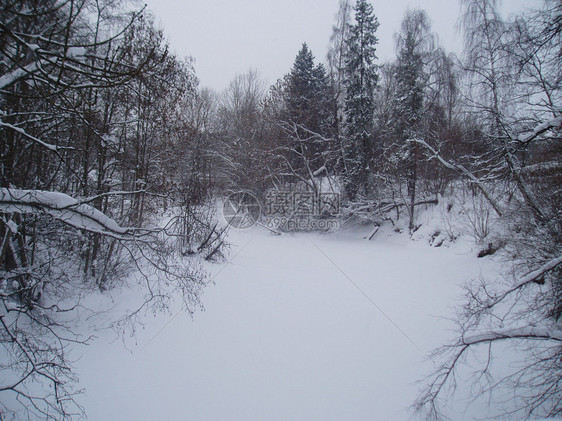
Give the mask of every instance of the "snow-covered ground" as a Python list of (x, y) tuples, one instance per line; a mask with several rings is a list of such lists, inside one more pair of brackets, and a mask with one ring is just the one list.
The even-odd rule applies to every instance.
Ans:
[[(135, 340), (124, 343), (109, 332), (98, 333), (96, 342), (85, 349), (77, 366), (86, 395), (79, 397), (91, 420), (275, 421), (280, 420), (404, 420), (412, 418), (408, 408), (416, 397), (420, 385), (415, 383), (432, 369), (433, 363), (427, 359), (429, 352), (451, 337), (452, 323), (442, 318), (454, 315), (452, 307), (459, 303), (462, 285), (466, 280), (495, 272), (499, 266), (489, 259), (478, 259), (470, 244), (459, 241), (449, 246), (431, 247), (423, 237), (416, 242), (386, 226), (370, 241), (364, 240), (370, 228), (343, 231), (332, 234), (291, 234), (276, 236), (258, 227), (245, 231), (231, 231), (229, 262), (210, 266), (215, 284), (208, 287), (202, 299), (206, 310), (191, 317), (184, 313), (147, 317), (145, 329), (137, 333)], [(485, 408), (468, 408), (461, 401), (454, 409), (454, 419), (472, 419), (472, 410), (486, 414)]]

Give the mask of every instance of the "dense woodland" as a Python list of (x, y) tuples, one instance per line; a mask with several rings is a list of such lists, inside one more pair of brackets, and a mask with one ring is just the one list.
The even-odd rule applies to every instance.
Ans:
[[(518, 415), (556, 415), (562, 412), (562, 324), (561, 242), (562, 4), (557, 0), (545, 0), (541, 8), (504, 21), (494, 0), (462, 0), (465, 52), (460, 58), (440, 48), (424, 10), (407, 11), (396, 39), (396, 60), (382, 64), (377, 58), (377, 19), (372, 5), (365, 0), (340, 2), (325, 64), (304, 43), (287, 75), (268, 88), (255, 70), (235, 77), (224, 93), (199, 88), (190, 58), (174, 57), (146, 9), (132, 12), (119, 2), (107, 0), (1, 0), (0, 7), (0, 342), (3, 348), (0, 366), (0, 412), (23, 409), (30, 418), (61, 419), (83, 412), (74, 402), (75, 375), (67, 362), (67, 349), (89, 341), (71, 319), (87, 295), (137, 282), (146, 289), (146, 301), (138, 311), (166, 308), (179, 291), (187, 310), (194, 311), (206, 277), (200, 262), (223, 259), (225, 231), (216, 210), (217, 200), (233, 191), (248, 191), (263, 201), (270, 190), (320, 192), (328, 187), (341, 195), (341, 221), (379, 225), (406, 218), (410, 235), (418, 229), (417, 209), (461, 194), (472, 206), (472, 230), (485, 255), (499, 253), (506, 261), (505, 282), (488, 280), (467, 289), (466, 306), (458, 313), (459, 340), (438, 351), (436, 358), (443, 363), (426, 382), (415, 408), (437, 418), (440, 397), (454, 386), (454, 373), (473, 347), (490, 347), (490, 356), (496, 342), (512, 341), (519, 347), (522, 365), (494, 385), (512, 384)], [(118, 320), (120, 327), (132, 329), (137, 311)], [(16, 396), (20, 408), (10, 407), (2, 396)], [(485, 375), (490, 365), (477, 368)]]

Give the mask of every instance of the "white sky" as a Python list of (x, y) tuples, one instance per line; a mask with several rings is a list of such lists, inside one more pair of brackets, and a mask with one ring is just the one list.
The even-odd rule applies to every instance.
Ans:
[[(325, 62), (328, 44), (340, 0), (145, 0), (156, 19), (157, 24), (162, 26), (174, 52), (180, 56), (191, 56), (195, 58), (195, 69), (201, 85), (219, 91), (227, 87), (236, 74), (244, 73), (251, 69), (257, 69), (265, 82), (271, 84), (290, 71), (294, 60), (303, 42), (307, 43), (318, 61)], [(379, 39), (378, 56), (380, 61), (392, 60), (395, 55), (393, 34), (399, 30), (402, 18), (406, 9), (421, 8), (426, 10), (432, 22), (433, 31), (438, 33), (441, 44), (449, 51), (460, 52), (462, 39), (456, 28), (460, 7), (460, 0), (370, 0), (380, 24), (377, 34)], [(541, 4), (539, 0), (503, 0), (504, 13), (509, 14), (529, 6)]]

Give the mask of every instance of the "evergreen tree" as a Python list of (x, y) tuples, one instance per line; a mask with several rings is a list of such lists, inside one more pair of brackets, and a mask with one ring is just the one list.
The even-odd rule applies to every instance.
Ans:
[(422, 129), (421, 119), (424, 103), (425, 88), (427, 77), (425, 73), (423, 56), (433, 48), (432, 37), (429, 31), (429, 23), (426, 13), (420, 10), (407, 12), (402, 23), (402, 30), (397, 39), (399, 50), (396, 67), (396, 79), (397, 93), (394, 121), (396, 125), (396, 137), (399, 142), (401, 151), (399, 160), (401, 167), (405, 169), (405, 173), (410, 201), (409, 212), (409, 227), (410, 233), (414, 231), (414, 208), (416, 196), (416, 184), (418, 176), (418, 157), (417, 144), (406, 140), (419, 136)]
[(355, 24), (350, 26), (345, 55), (346, 93), (344, 113), (345, 117), (343, 132), (344, 178), (344, 184), (349, 200), (355, 199), (358, 193), (366, 193), (369, 164), (372, 149), (371, 140), (375, 107), (374, 94), (378, 80), (377, 66), (375, 66), (377, 38), (375, 34), (379, 24), (373, 12), (373, 7), (365, 0), (358, 0), (355, 6)]
[(400, 129), (403, 135), (405, 136), (416, 131), (420, 118), (423, 105), (424, 94), (423, 77), (423, 63), (421, 54), (416, 50), (416, 42), (412, 33), (408, 32), (404, 40), (404, 44), (399, 53), (396, 68), (397, 92), (397, 107), (400, 117)]
[(292, 70), (287, 77), (286, 102), (287, 120), (315, 133), (325, 135), (329, 125), (330, 112), (329, 105), (330, 96), (329, 89), (330, 87), (325, 68), (322, 64), (314, 65), (314, 57), (305, 42), (296, 57)]
[(310, 173), (326, 167), (326, 158), (327, 152), (332, 146), (328, 139), (332, 137), (333, 127), (333, 96), (330, 83), (325, 68), (322, 64), (315, 65), (313, 55), (305, 42), (296, 57), (292, 71), (285, 77), (284, 98), (284, 109), (280, 117), (281, 123), (286, 136), (284, 149), (288, 152), (287, 159), (291, 166), (291, 171), (312, 179)]

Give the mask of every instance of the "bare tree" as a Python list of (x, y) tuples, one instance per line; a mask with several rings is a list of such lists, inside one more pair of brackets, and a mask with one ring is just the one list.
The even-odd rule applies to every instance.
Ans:
[(267, 182), (267, 162), (264, 158), (266, 138), (263, 133), (264, 122), (262, 116), (262, 109), (265, 93), (265, 87), (256, 70), (251, 70), (245, 74), (237, 75), (223, 94), (218, 113), (218, 130), (216, 134), (217, 146), (212, 152), (218, 160), (221, 166), (219, 171), (224, 182), (223, 184), (226, 189), (237, 190), (264, 191), (263, 185)]
[(121, 13), (120, 2), (79, 0), (9, 1), (0, 4), (0, 308), (0, 350), (2, 354), (0, 392), (1, 416), (12, 410), (16, 417), (64, 419), (83, 411), (75, 402), (75, 378), (69, 358), (69, 347), (91, 340), (79, 333), (78, 318), (89, 311), (81, 305), (84, 296), (97, 289), (106, 291), (121, 283), (132, 270), (138, 271), (146, 292), (145, 301), (136, 312), (124, 316), (122, 322), (131, 326), (142, 309), (167, 307), (174, 291), (179, 291), (186, 309), (195, 309), (205, 276), (198, 266), (198, 258), (207, 256), (219, 241), (212, 228), (207, 221), (192, 221), (192, 227), (202, 239), (192, 255), (182, 257), (172, 236), (178, 235), (170, 226), (160, 227), (152, 208), (173, 190), (166, 184), (178, 176), (174, 168), (182, 155), (170, 159), (170, 150), (188, 150), (189, 122), (166, 119), (193, 98), (196, 81), (189, 62), (182, 62), (168, 53), (162, 36), (141, 13)]
[[(560, 317), (561, 313), (562, 225), (559, 209), (561, 197), (559, 188), (560, 176), (556, 170), (560, 155), (559, 141), (562, 122), (560, 113), (560, 67), (555, 64), (559, 61), (560, 3), (547, 1), (542, 9), (528, 12), (512, 23), (502, 21), (495, 8), (495, 2), (487, 0), (465, 1), (469, 50), (466, 67), (473, 76), (471, 80), (472, 95), (467, 98), (468, 111), (477, 117), (480, 128), (475, 142), (485, 147), (474, 146), (471, 159), (464, 166), (445, 157), (425, 141), (416, 141), (443, 164), (460, 173), (479, 189), (493, 207), (504, 231), (491, 234), (504, 248), (502, 253), (507, 269), (502, 279), (487, 279), (472, 283), (466, 290), (466, 303), (459, 313), (457, 340), (435, 352), (443, 362), (433, 374), (416, 404), (417, 410), (426, 410), (434, 419), (442, 415), (439, 404), (441, 398), (455, 388), (460, 369), (465, 362), (474, 367), (476, 362), (473, 390), (479, 395), (488, 394), (488, 401), (497, 404), (495, 416), (551, 417), (562, 414), (562, 399), (560, 359), (562, 354)], [(495, 370), (494, 360), (504, 360), (511, 359), (508, 369)], [(504, 353), (507, 345), (514, 352)]]
[(338, 138), (341, 131), (340, 127), (343, 121), (343, 115), (345, 94), (344, 71), (345, 67), (346, 43), (349, 36), (349, 31), (352, 15), (352, 6), (350, 0), (341, 0), (330, 39), (330, 45), (327, 56), (328, 64), (328, 70), (333, 87), (334, 99), (334, 111), (335, 133)]

